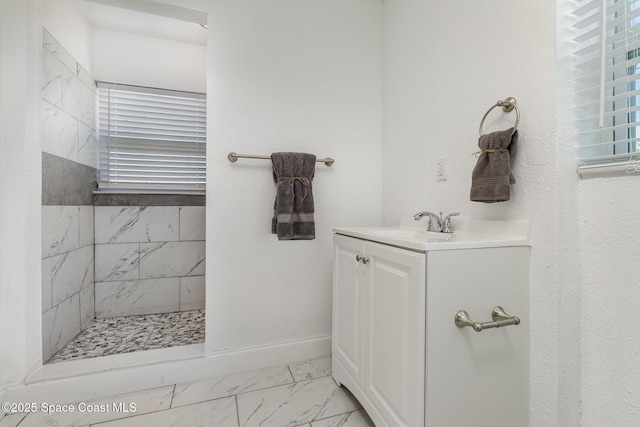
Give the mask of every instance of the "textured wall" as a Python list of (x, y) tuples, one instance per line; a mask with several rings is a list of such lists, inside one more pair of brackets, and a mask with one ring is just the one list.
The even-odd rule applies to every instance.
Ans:
[(582, 310), (581, 320), (583, 373), (582, 378), (582, 421), (584, 426), (611, 425), (629, 426), (637, 425), (640, 418), (640, 367), (638, 356), (640, 352), (640, 333), (636, 326), (639, 320), (640, 282), (638, 278), (640, 230), (636, 215), (640, 208), (638, 176), (587, 180), (580, 183), (580, 237), (582, 272), (581, 288)]
[[(557, 315), (556, 262), (557, 194), (555, 147), (555, 2), (469, 1), (462, 6), (455, 2), (438, 2), (386, 0), (384, 4), (384, 186), (383, 212), (385, 224), (398, 224), (401, 219), (421, 210), (453, 212), (482, 219), (529, 219), (532, 223), (532, 246), (530, 284), (531, 350), (530, 389), (531, 426), (557, 425), (558, 356), (557, 351)], [(510, 201), (495, 204), (469, 202), (471, 175), (476, 160), (471, 154), (477, 151), (478, 127), (485, 112), (498, 100), (510, 96), (516, 97), (521, 112), (519, 148), (512, 166), (516, 180)], [(515, 117), (495, 108), (485, 123), (485, 133), (514, 125)], [(447, 181), (436, 181), (435, 166), (437, 157), (446, 157), (448, 173)]]
[[(558, 307), (557, 311), (558, 379), (558, 426), (579, 426), (581, 414), (581, 374), (583, 370), (581, 348), (581, 325), (579, 320), (581, 315), (581, 259), (582, 245), (579, 238), (580, 213), (578, 200), (580, 193), (579, 186), (580, 182), (576, 169), (576, 158), (575, 143), (577, 123), (573, 119), (573, 97), (576, 92), (574, 85), (572, 61), (572, 15), (569, 11), (575, 6), (574, 1), (556, 1), (556, 67), (557, 71), (555, 88), (556, 102), (556, 120), (555, 124), (556, 138), (555, 152), (556, 170), (555, 180), (557, 188), (556, 194), (557, 206), (556, 214), (557, 220), (556, 238), (557, 246), (557, 289)], [(552, 155), (549, 149), (544, 151)]]

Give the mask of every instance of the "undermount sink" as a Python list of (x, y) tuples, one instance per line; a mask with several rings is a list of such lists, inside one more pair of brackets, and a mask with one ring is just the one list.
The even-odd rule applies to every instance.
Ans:
[(414, 226), (410, 221), (406, 225), (390, 227), (356, 227), (334, 228), (335, 233), (395, 246), (421, 251), (510, 246), (530, 246), (530, 226), (529, 221), (515, 220), (498, 221), (494, 220), (478, 220), (461, 217), (455, 219), (453, 233), (444, 233), (427, 231), (425, 227)]

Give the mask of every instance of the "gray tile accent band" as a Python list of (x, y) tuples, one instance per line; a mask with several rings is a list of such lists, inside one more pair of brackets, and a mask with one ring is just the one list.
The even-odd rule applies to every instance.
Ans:
[(95, 206), (206, 206), (206, 195), (164, 194), (132, 194), (110, 193), (96, 193), (93, 198)]
[(65, 205), (69, 206), (86, 205), (93, 205), (93, 193), (97, 188), (97, 169), (44, 152), (42, 154), (42, 205)]

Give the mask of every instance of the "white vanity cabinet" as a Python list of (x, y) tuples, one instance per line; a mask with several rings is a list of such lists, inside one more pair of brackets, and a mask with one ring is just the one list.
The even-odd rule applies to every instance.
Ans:
[[(377, 427), (528, 426), (528, 268), (530, 247), (526, 246), (502, 246), (483, 248), (466, 248), (457, 246), (448, 250), (446, 244), (436, 245), (434, 250), (407, 249), (341, 234), (334, 234), (333, 310), (333, 376), (336, 382), (347, 387), (361, 403)], [(521, 324), (476, 332), (471, 327), (459, 328), (454, 323), (455, 313), (464, 309), (475, 322), (491, 322), (491, 311), (497, 305), (502, 306), (507, 313), (520, 318)]]
[(424, 416), (424, 400), (416, 397), (424, 396), (425, 276), (425, 258), (424, 254), (335, 234), (335, 253), (333, 309), (333, 354), (335, 379), (346, 386), (357, 396), (356, 387), (389, 420), (387, 425), (400, 426), (420, 426)]

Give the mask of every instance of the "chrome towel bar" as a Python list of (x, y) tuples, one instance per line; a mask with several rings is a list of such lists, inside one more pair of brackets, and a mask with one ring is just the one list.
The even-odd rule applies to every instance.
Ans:
[(496, 306), (492, 311), (492, 317), (493, 321), (490, 322), (478, 323), (471, 320), (467, 312), (463, 310), (458, 311), (455, 316), (455, 325), (460, 328), (463, 328), (469, 326), (473, 328), (476, 332), (480, 332), (486, 329), (496, 328), (520, 324), (520, 320), (518, 317), (507, 314), (501, 306)]
[[(234, 152), (230, 152), (228, 155), (228, 160), (231, 162), (236, 162), (240, 158), (262, 159), (269, 160), (272, 158), (266, 155), (256, 155), (242, 154), (238, 154)], [(325, 163), (326, 166), (331, 166), (336, 161), (332, 158), (325, 158), (323, 159), (317, 159), (316, 162), (320, 162)]]

